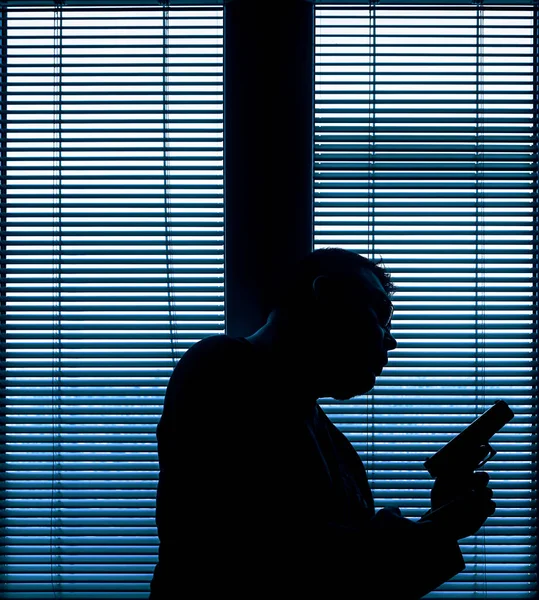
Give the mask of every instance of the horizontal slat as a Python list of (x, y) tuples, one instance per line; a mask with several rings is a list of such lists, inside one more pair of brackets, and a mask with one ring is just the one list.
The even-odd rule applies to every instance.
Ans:
[[(470, 99), (465, 99), (457, 97), (445, 98), (410, 98), (405, 96), (399, 99), (398, 104), (401, 108), (393, 111), (395, 113), (401, 111), (403, 106), (406, 110), (409, 106), (416, 109), (424, 104), (429, 108), (440, 105), (435, 111), (443, 110), (447, 104), (456, 105), (470, 105)], [(331, 98), (317, 97), (315, 101), (315, 107), (331, 105), (333, 107), (343, 106), (349, 110), (352, 106), (369, 107), (370, 103), (368, 93), (364, 93), (358, 97), (350, 97), (345, 99), (339, 98)], [(510, 97), (509, 98), (503, 97), (503, 106), (525, 106), (530, 104), (530, 99)], [(489, 106), (500, 106), (501, 100), (499, 99), (479, 96), (481, 100), (481, 110)], [(395, 105), (395, 98), (392, 98), (388, 93), (381, 97), (377, 95), (376, 100), (376, 104), (383, 108), (383, 104), (390, 105)], [(418, 54), (418, 56), (423, 56), (423, 54)], [(335, 111), (336, 107), (331, 110)]]
[[(126, 16), (119, 7), (128, 6), (142, 6), (145, 13), (163, 13), (163, 6), (149, 4), (148, 0), (98, 0), (63, 0), (62, 12), (71, 19), (73, 16), (90, 14), (94, 19), (94, 13), (107, 15), (105, 19), (115, 15), (119, 18)], [(43, 11), (50, 14), (52, 9), (57, 8), (57, 2), (53, 0), (5, 0), (5, 5), (10, 8), (10, 17), (21, 18), (33, 17), (42, 19)], [(197, 18), (201, 18), (205, 11), (209, 11), (213, 13), (222, 14), (219, 8), (224, 4), (222, 0), (181, 0), (167, 0), (168, 8), (189, 13), (193, 11)]]
[[(419, 385), (409, 386), (402, 388), (388, 386), (378, 387), (373, 397), (380, 406), (393, 403), (396, 397), (407, 400), (407, 403), (415, 403), (422, 405), (418, 397), (424, 396), (423, 403), (427, 404), (432, 402), (434, 398), (453, 398), (455, 403), (464, 402), (468, 399), (479, 396), (494, 400), (507, 397), (514, 398), (523, 398), (529, 401), (531, 385), (515, 386), (498, 386), (494, 388), (490, 386), (481, 387), (481, 377), (477, 376), (475, 384), (467, 386), (448, 386), (444, 389), (437, 389), (433, 385), (426, 382), (424, 386)], [(63, 403), (75, 402), (88, 403), (95, 402), (97, 397), (101, 403), (110, 400), (113, 404), (119, 400), (142, 398), (143, 403), (148, 402), (148, 396), (152, 396), (152, 401), (158, 404), (162, 402), (168, 377), (164, 375), (161, 379), (134, 388), (128, 385), (118, 386), (93, 387), (80, 389), (72, 386), (66, 386), (70, 399), (62, 398)], [(9, 389), (8, 399), (12, 402), (24, 403), (43, 402), (42, 396), (46, 398), (59, 394), (59, 385), (55, 386), (56, 390), (49, 383), (49, 386), (35, 387), (28, 387), (24, 389), (13, 388)]]
[[(148, 5), (148, 0), (100, 0), (98, 6), (91, 0), (64, 0), (63, 12), (71, 17), (73, 10), (88, 12), (98, 11), (104, 13), (117, 7), (126, 5), (133, 6), (144, 5), (144, 11), (162, 12), (163, 8), (153, 5)], [(39, 14), (40, 10), (49, 10), (56, 6), (55, 0), (7, 0), (7, 6), (13, 9), (13, 15), (22, 14), (26, 15)], [(486, 0), (483, 5), (491, 11), (502, 10), (504, 15), (510, 6), (512, 12), (522, 10), (529, 12), (533, 4), (525, 0)], [(425, 5), (430, 10), (435, 10), (436, 1), (418, 2), (410, 5), (409, 0), (394, 0), (388, 8), (393, 12), (397, 6), (402, 5), (408, 14), (414, 14), (416, 10), (424, 10)], [(316, 0), (312, 3), (323, 6), (335, 4), (340, 5), (353, 5), (354, 10), (368, 10), (370, 5), (367, 0), (326, 0), (320, 1)], [(444, 0), (442, 10), (469, 11), (476, 13), (478, 9), (475, 5), (466, 4), (459, 0)], [(187, 10), (193, 10), (193, 0), (169, 0), (169, 8), (185, 10), (188, 4)], [(198, 12), (211, 9), (203, 5), (221, 5), (223, 0), (197, 0), (195, 7)], [(383, 14), (388, 7), (383, 3), (375, 8)]]

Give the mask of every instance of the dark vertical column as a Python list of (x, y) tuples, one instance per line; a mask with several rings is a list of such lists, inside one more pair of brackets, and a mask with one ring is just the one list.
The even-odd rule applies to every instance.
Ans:
[(247, 335), (263, 324), (270, 305), (273, 286), (293, 262), (311, 250), (313, 242), (313, 191), (314, 7), (308, 0), (273, 0), (269, 2), (254, 0), (230, 0), (225, 6), (224, 58), (225, 72), (224, 94), (225, 158), (225, 215), (226, 329), (230, 335)]

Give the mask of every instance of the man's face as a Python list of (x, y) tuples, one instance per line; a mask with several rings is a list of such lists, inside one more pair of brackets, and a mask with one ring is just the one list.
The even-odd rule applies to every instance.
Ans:
[(336, 300), (325, 303), (321, 315), (321, 324), (318, 338), (316, 367), (323, 396), (344, 400), (370, 391), (388, 361), (388, 352), (396, 347), (397, 342), (390, 332), (392, 304), (380, 281), (371, 271), (363, 270), (347, 293), (338, 296)]

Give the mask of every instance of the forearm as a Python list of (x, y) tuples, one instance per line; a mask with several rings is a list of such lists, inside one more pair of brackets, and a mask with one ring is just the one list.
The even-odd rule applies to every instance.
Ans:
[[(358, 581), (376, 591), (377, 595), (369, 597), (373, 599), (399, 598), (399, 600), (417, 600), (438, 587), (464, 569), (465, 565), (457, 542), (450, 537), (441, 535), (434, 524), (428, 520), (414, 521), (402, 517), (397, 509), (382, 509), (362, 529), (352, 530), (332, 524), (330, 536), (334, 536), (334, 544), (329, 544), (333, 548), (339, 547), (343, 550), (335, 564), (340, 573), (341, 579), (346, 571), (357, 586)], [(339, 563), (344, 556), (343, 565)]]

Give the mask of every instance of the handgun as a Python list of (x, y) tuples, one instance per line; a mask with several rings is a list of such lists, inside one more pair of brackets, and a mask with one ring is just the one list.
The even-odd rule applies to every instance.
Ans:
[(467, 475), (480, 468), (497, 453), (489, 444), (490, 438), (514, 417), (514, 413), (504, 400), (496, 400), (494, 404), (433, 455), (425, 461), (424, 465), (432, 477), (448, 477), (455, 478), (462, 474)]

